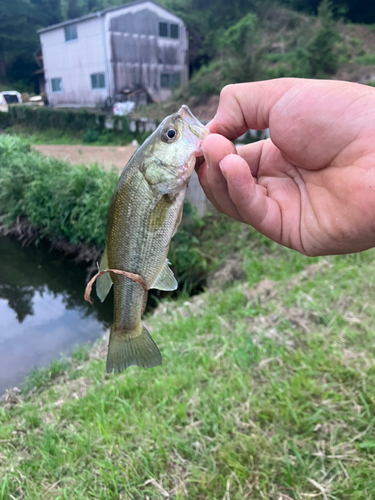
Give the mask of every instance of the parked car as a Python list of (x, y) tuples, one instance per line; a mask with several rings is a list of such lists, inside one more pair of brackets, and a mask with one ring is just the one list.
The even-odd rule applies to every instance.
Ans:
[(8, 106), (9, 104), (22, 103), (22, 99), (21, 94), (17, 91), (2, 91), (4, 92), (0, 92), (0, 111), (4, 112), (8, 112)]

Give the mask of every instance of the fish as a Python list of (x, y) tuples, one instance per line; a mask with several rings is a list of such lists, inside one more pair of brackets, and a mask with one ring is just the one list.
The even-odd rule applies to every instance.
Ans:
[(110, 335), (106, 366), (107, 373), (114, 372), (118, 373), (133, 365), (146, 368), (154, 367), (161, 364), (162, 358), (159, 349), (141, 320), (147, 298), (147, 291), (152, 288), (171, 292), (179, 287), (170, 266), (167, 256), (171, 240), (181, 220), (184, 201), (190, 177), (194, 169), (197, 157), (202, 156), (201, 142), (209, 133), (208, 129), (195, 117), (187, 106), (183, 105), (178, 112), (166, 117), (153, 133), (134, 154), (124, 169), (112, 197), (107, 217), (106, 238), (105, 248), (101, 259), (95, 292), (103, 303), (113, 284), (114, 290), (114, 315)]

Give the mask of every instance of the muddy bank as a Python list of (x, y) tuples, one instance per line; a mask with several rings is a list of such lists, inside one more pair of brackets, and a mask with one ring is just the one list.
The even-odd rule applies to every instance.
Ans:
[(29, 246), (31, 243), (38, 242), (47, 247), (49, 251), (57, 251), (69, 257), (77, 264), (83, 263), (87, 267), (87, 280), (91, 276), (96, 269), (96, 263), (100, 258), (102, 249), (97, 248), (93, 243), (76, 245), (66, 240), (57, 238), (52, 241), (44, 237), (43, 231), (36, 228), (25, 218), (17, 217), (16, 222), (9, 227), (0, 221), (0, 236), (6, 236), (14, 238), (24, 246)]

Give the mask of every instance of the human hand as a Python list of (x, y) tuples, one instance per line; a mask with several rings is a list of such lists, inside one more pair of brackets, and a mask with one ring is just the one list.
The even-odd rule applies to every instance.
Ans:
[[(358, 252), (375, 246), (375, 89), (363, 85), (336, 81), (292, 79), (278, 79), (268, 81), (231, 85), (223, 88), (216, 116), (208, 126), (211, 133), (202, 144), (205, 160), (198, 170), (199, 179), (207, 196), (217, 209), (235, 219), (249, 224), (272, 240), (310, 256)], [(231, 142), (250, 129), (262, 130), (269, 127), (270, 139), (235, 148)]]

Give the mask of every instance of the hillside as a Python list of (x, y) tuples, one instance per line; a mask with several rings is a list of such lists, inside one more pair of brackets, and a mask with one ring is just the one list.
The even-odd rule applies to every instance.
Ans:
[[(183, 103), (188, 104), (197, 116), (206, 122), (212, 119), (216, 111), (219, 100), (219, 92), (224, 85), (238, 81), (247, 81), (283, 77), (314, 77), (344, 80), (366, 84), (375, 84), (375, 30), (373, 25), (361, 25), (332, 20), (330, 26), (334, 33), (334, 38), (331, 49), (336, 63), (334, 70), (329, 73), (310, 74), (308, 63), (308, 50), (321, 26), (322, 22), (318, 17), (297, 12), (287, 8), (273, 5), (265, 10), (257, 19), (256, 27), (246, 46), (247, 60), (243, 53), (237, 58), (235, 51), (219, 48), (213, 61), (193, 73), (189, 86), (183, 89), (177, 90), (169, 101), (144, 107), (136, 111), (135, 118), (145, 116), (161, 121), (166, 115), (175, 111)], [(252, 66), (250, 72), (238, 71), (237, 65), (241, 66), (241, 56), (243, 61), (242, 70), (247, 65)], [(234, 66), (233, 71), (228, 72), (228, 60)]]

